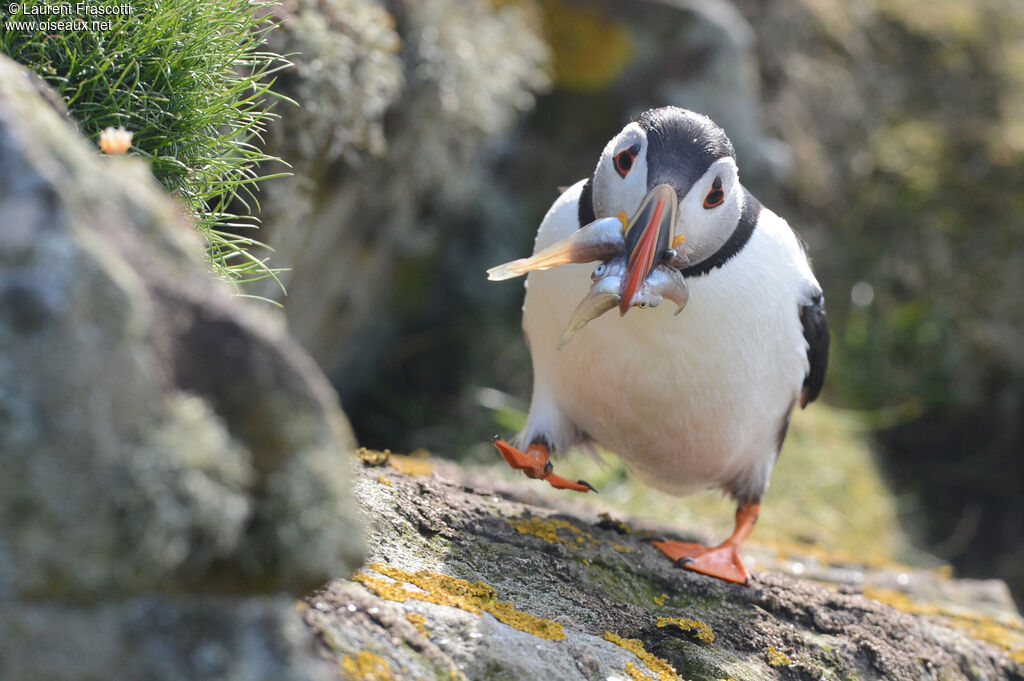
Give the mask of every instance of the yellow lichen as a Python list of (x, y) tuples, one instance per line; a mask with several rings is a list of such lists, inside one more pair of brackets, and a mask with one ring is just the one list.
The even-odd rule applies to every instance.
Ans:
[(657, 681), (652, 677), (644, 672), (631, 662), (627, 662), (625, 666), (626, 672), (632, 681)]
[(773, 667), (787, 666), (792, 664), (792, 660), (784, 653), (772, 646), (768, 646), (766, 653), (769, 665)]
[(561, 529), (570, 530), (578, 535), (574, 538), (575, 544), (582, 544), (588, 539), (594, 542), (593, 536), (567, 521), (555, 518), (530, 517), (523, 519), (507, 521), (509, 525), (516, 529), (521, 534), (529, 534), (540, 538), (550, 543), (559, 543), (574, 548), (578, 548), (559, 535), (557, 531)]
[(619, 544), (609, 544), (613, 549), (621, 553), (630, 553), (635, 551), (635, 548)]
[(646, 650), (642, 641), (638, 639), (626, 639), (606, 630), (603, 638), (635, 654), (654, 675), (657, 681), (677, 681), (679, 677), (674, 667), (665, 660), (650, 653)]
[(367, 466), (382, 466), (387, 463), (391, 455), (390, 450), (386, 449), (382, 451), (376, 450), (371, 450), (365, 447), (360, 447), (355, 451), (356, 456)]
[(557, 87), (584, 92), (597, 92), (605, 90), (623, 71), (633, 56), (633, 45), (628, 27), (619, 20), (613, 19), (595, 8), (563, 0), (542, 0), (541, 5), (544, 15), (548, 44), (552, 47), (554, 77)]
[(392, 486), (392, 483), (381, 475), (377, 478), (379, 483), (383, 484), (390, 487)]
[[(513, 603), (498, 600), (496, 590), (491, 586), (479, 581), (473, 583), (451, 576), (424, 570), (412, 573), (393, 567), (375, 563), (371, 569), (395, 581), (389, 581), (362, 573), (352, 577), (385, 599), (402, 602), (412, 599), (458, 608), (476, 614), (486, 611), (502, 622), (512, 627), (548, 640), (564, 640), (566, 636), (560, 623), (515, 609)], [(418, 587), (419, 591), (408, 588), (407, 584)]]
[(427, 630), (425, 625), (426, 621), (426, 617), (418, 613), (406, 613), (406, 619), (411, 623), (426, 637), (431, 637), (431, 633)]
[(426, 476), (432, 474), (435, 469), (434, 465), (429, 461), (429, 453), (424, 450), (417, 450), (411, 454), (405, 455), (393, 454), (390, 458), (390, 462), (393, 468), (406, 475), (413, 476)]
[(343, 670), (349, 678), (359, 681), (395, 681), (391, 673), (390, 665), (386, 659), (364, 650), (359, 652), (355, 657), (345, 656), (340, 663)]
[(709, 644), (714, 642), (715, 636), (710, 626), (703, 621), (688, 618), (676, 617), (667, 617), (659, 616), (657, 622), (657, 627), (662, 628), (670, 626), (674, 626), (691, 635), (699, 641), (703, 643)]
[(1019, 620), (1000, 620), (987, 616), (956, 611), (938, 605), (917, 603), (905, 592), (875, 587), (865, 587), (864, 596), (880, 602), (907, 613), (936, 618), (964, 631), (974, 638), (991, 643), (1005, 649), (1016, 662), (1024, 663), (1024, 623)]
[(659, 606), (663, 606), (666, 602), (669, 596), (665, 593), (660, 594), (660, 595), (653, 598), (653, 602)]
[(622, 534), (630, 534), (632, 531), (628, 524), (620, 520), (612, 518), (610, 514), (606, 512), (603, 512), (598, 515), (602, 520), (601, 526), (608, 526)]

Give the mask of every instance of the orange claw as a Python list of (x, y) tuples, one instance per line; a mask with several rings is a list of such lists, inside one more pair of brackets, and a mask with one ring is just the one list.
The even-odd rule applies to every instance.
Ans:
[(568, 489), (581, 492), (598, 491), (584, 480), (574, 482), (554, 474), (547, 446), (540, 442), (535, 442), (528, 446), (525, 452), (516, 449), (499, 436), (494, 436), (492, 442), (501, 455), (513, 469), (521, 470), (530, 478), (545, 480), (554, 487), (558, 489)]
[(740, 546), (753, 528), (759, 513), (759, 504), (747, 502), (741, 505), (736, 513), (736, 524), (733, 535), (719, 546), (711, 548), (701, 544), (660, 539), (654, 539), (651, 543), (680, 567), (739, 584), (750, 585), (753, 579), (741, 561), (739, 550)]

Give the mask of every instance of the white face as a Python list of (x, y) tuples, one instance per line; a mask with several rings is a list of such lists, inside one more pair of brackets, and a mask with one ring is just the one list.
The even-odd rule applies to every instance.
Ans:
[[(738, 170), (733, 158), (725, 157), (715, 161), (680, 199), (676, 234), (685, 235), (687, 245), (694, 250), (690, 261), (695, 263), (711, 255), (730, 237), (738, 222), (742, 208), (742, 190), (738, 181)], [(615, 217), (621, 210), (631, 218), (648, 191), (647, 138), (642, 128), (635, 122), (628, 125), (606, 145), (594, 175), (593, 200), (596, 217)]]
[[(595, 212), (598, 217), (612, 217), (623, 211), (631, 216), (638, 209), (643, 198), (647, 192), (647, 136), (636, 122), (628, 125), (606, 145), (594, 176), (593, 199)], [(630, 152), (636, 151), (635, 158)]]
[[(738, 171), (734, 159), (727, 157), (716, 160), (680, 201), (676, 233), (685, 235), (687, 244), (694, 249), (690, 262), (698, 262), (710, 256), (722, 246), (735, 230), (742, 212), (742, 190), (738, 180)], [(722, 193), (720, 201), (716, 192), (719, 184)]]

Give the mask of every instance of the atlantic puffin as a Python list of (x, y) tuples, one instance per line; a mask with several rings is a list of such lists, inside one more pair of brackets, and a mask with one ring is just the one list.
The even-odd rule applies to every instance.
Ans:
[(651, 543), (681, 567), (743, 585), (752, 582), (738, 550), (754, 525), (795, 406), (807, 407), (820, 393), (827, 368), (829, 340), (822, 289), (812, 272), (803, 242), (785, 220), (764, 206), (739, 182), (735, 151), (726, 133), (707, 116), (673, 106), (645, 111), (608, 142), (592, 175), (565, 190), (546, 213), (537, 233), (533, 256), (490, 269), (488, 277), (497, 281), (528, 273), (522, 323), (533, 366), (533, 388), (527, 424), (519, 437), (520, 450), (496, 435), (494, 445), (511, 466), (560, 488), (589, 492), (590, 484), (556, 476), (548, 455), (592, 443), (616, 453), (644, 483), (677, 495), (717, 486), (737, 501), (734, 533), (717, 547), (658, 538)]

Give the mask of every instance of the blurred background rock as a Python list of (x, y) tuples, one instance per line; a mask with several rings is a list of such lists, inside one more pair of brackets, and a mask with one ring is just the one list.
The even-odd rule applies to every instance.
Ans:
[(785, 0), (780, 2), (653, 0), (532, 0), (455, 1), (288, 0), (276, 10), (284, 26), (270, 37), (276, 51), (294, 54), (295, 69), (281, 75), (276, 87), (302, 107), (279, 107), (267, 149), (293, 164), (295, 176), (263, 187), (263, 238), (276, 249), (273, 265), (286, 268), (287, 297), (269, 283), (258, 292), (282, 301), (291, 328), (332, 377), (361, 444), (402, 450), (423, 447), (477, 461), (491, 456), (484, 444), (495, 431), (511, 429), (529, 399), (530, 367), (519, 328), (520, 286), (484, 283), (485, 267), (530, 252), (535, 228), (561, 186), (588, 175), (605, 140), (644, 108), (669, 104), (705, 111), (725, 127), (736, 145), (744, 182), (806, 237), (828, 300), (834, 352), (825, 399), (834, 406), (863, 411), (900, 504), (903, 523), (922, 546), (970, 575), (1006, 577), (1020, 600), (1024, 587), (1024, 191), (1024, 10), (1012, 0)]
[(0, 550), (0, 679), (189, 679), (307, 681), (329, 677), (329, 669), (316, 659), (312, 639), (294, 617), (295, 598), (363, 562), (362, 523), (351, 500), (348, 465), (354, 437), (327, 380), (279, 324), (232, 295), (225, 282), (213, 279), (196, 226), (153, 178), (150, 165), (138, 157), (105, 158), (51, 104), (58, 95), (0, 54), (0, 263)]

